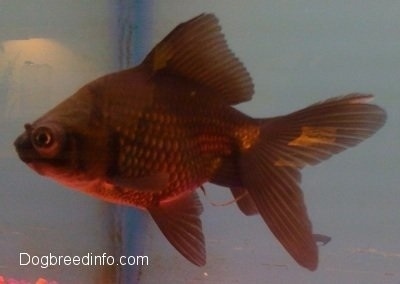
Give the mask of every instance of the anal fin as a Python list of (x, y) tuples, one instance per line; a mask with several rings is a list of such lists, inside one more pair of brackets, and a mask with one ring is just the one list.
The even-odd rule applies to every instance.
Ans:
[(237, 205), (241, 212), (247, 216), (258, 214), (258, 210), (254, 202), (248, 192), (245, 188), (235, 187), (230, 189), (232, 193), (232, 194), (236, 200)]
[(159, 206), (148, 208), (148, 210), (156, 223), (169, 242), (188, 260), (196, 265), (201, 266), (205, 265), (206, 261), (206, 256), (204, 236), (202, 232), (202, 224), (200, 219), (200, 215), (203, 209), (197, 194), (193, 192), (182, 195), (170, 201), (161, 202)]
[(230, 187), (231, 192), (233, 196), (236, 201), (237, 205), (241, 212), (247, 216), (258, 214), (257, 208), (248, 192), (242, 185), (240, 174), (238, 170), (237, 159), (235, 155), (229, 156), (224, 158), (219, 168), (209, 182), (222, 186), (226, 187)]

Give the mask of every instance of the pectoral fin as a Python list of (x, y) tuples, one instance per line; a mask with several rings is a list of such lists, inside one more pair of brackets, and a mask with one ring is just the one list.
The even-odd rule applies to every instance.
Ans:
[(149, 211), (154, 220), (162, 232), (171, 244), (187, 259), (196, 265), (201, 266), (205, 265), (206, 261), (206, 256), (204, 240), (204, 236), (202, 232), (202, 224), (199, 216), (202, 212), (203, 208), (197, 195), (195, 192), (185, 194), (173, 200), (160, 203), (160, 205), (156, 207), (148, 208)]

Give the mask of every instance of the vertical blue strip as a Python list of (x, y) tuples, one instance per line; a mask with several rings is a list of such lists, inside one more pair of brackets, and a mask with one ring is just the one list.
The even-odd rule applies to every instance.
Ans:
[(152, 0), (119, 0), (118, 23), (118, 42), (119, 48), (118, 52), (119, 66), (121, 68), (127, 68), (138, 64), (145, 56), (149, 50), (149, 44), (151, 37), (151, 31), (152, 15), (151, 11), (152, 5)]
[[(117, 41), (115, 48), (117, 49), (118, 69), (125, 69), (137, 65), (146, 55), (149, 51), (149, 45), (151, 37), (152, 9), (152, 0), (119, 0), (114, 8), (117, 17), (115, 27), (116, 31)], [(133, 256), (144, 255), (144, 250), (143, 245), (147, 227), (148, 216), (146, 212), (134, 208), (123, 206), (116, 206), (115, 213), (115, 224), (114, 233), (118, 236), (115, 241), (119, 246), (117, 249), (117, 254), (125, 256)], [(139, 283), (140, 279), (140, 269), (148, 269), (148, 267), (134, 266), (123, 266), (118, 267), (117, 283), (124, 284)]]

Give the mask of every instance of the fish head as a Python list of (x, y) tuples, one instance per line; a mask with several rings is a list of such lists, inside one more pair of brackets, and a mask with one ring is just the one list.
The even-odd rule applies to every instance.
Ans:
[(105, 125), (102, 112), (95, 92), (90, 87), (83, 87), (70, 97), (60, 103), (32, 123), (25, 125), (25, 131), (15, 139), (14, 145), (20, 159), (38, 174), (51, 178), (62, 184), (72, 188), (81, 189), (88, 183), (92, 182), (97, 178), (104, 178), (113, 160), (114, 133)]

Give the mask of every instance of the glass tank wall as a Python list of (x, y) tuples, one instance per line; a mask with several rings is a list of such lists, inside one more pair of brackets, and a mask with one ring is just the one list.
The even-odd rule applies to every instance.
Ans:
[[(132, 283), (138, 276), (140, 266), (103, 265), (105, 258), (97, 258), (99, 265), (93, 265), (96, 256), (137, 255), (143, 251), (140, 241), (142, 237), (135, 228), (143, 228), (145, 220), (141, 212), (109, 204), (68, 189), (50, 180), (37, 175), (19, 160), (12, 144), (17, 135), (22, 132), (25, 123), (31, 122), (86, 83), (102, 75), (133, 64), (141, 58), (141, 50), (145, 48), (146, 37), (140, 32), (147, 29), (146, 22), (149, 18), (149, 10), (145, 1), (59, 1), (37, 0), (33, 1), (0, 1), (0, 125), (2, 133), (0, 140), (1, 191), (0, 196), (0, 283), (67, 283)], [(81, 256), (81, 265), (50, 265), (50, 255), (57, 256)]]
[[(400, 4), (393, 1), (259, 1), (255, 0), (189, 1), (170, 0), (162, 1), (107, 0), (67, 1), (34, 0), (30, 1), (0, 1), (0, 145), (0, 209), (0, 282), (12, 279), (34, 283), (41, 278), (54, 283), (192, 283), (399, 283), (400, 249), (399, 192), (400, 134), (399, 126), (400, 91), (400, 39), (398, 35), (400, 24)], [(299, 267), (274, 238), (259, 216), (245, 217), (235, 205), (213, 206), (231, 200), (228, 189), (205, 183), (206, 197), (198, 190), (204, 207), (202, 217), (207, 253), (207, 264), (203, 267), (197, 267), (185, 260), (166, 240), (147, 213), (127, 207), (111, 205), (66, 188), (33, 172), (19, 160), (12, 144), (14, 140), (23, 130), (23, 124), (32, 121), (87, 82), (101, 75), (137, 64), (158, 42), (178, 24), (204, 12), (214, 13), (218, 17), (229, 46), (250, 72), (255, 86), (255, 93), (251, 101), (236, 107), (252, 117), (271, 117), (286, 114), (328, 98), (353, 92), (371, 93), (375, 95), (375, 102), (388, 112), (387, 124), (370, 139), (314, 167), (306, 167), (302, 172), (302, 188), (314, 231), (332, 237), (331, 243), (319, 247), (319, 267), (314, 273)], [(63, 255), (146, 255), (149, 261), (148, 265), (124, 267), (117, 266), (63, 265), (44, 269), (36, 265), (20, 265), (20, 253), (39, 256), (52, 254)]]

